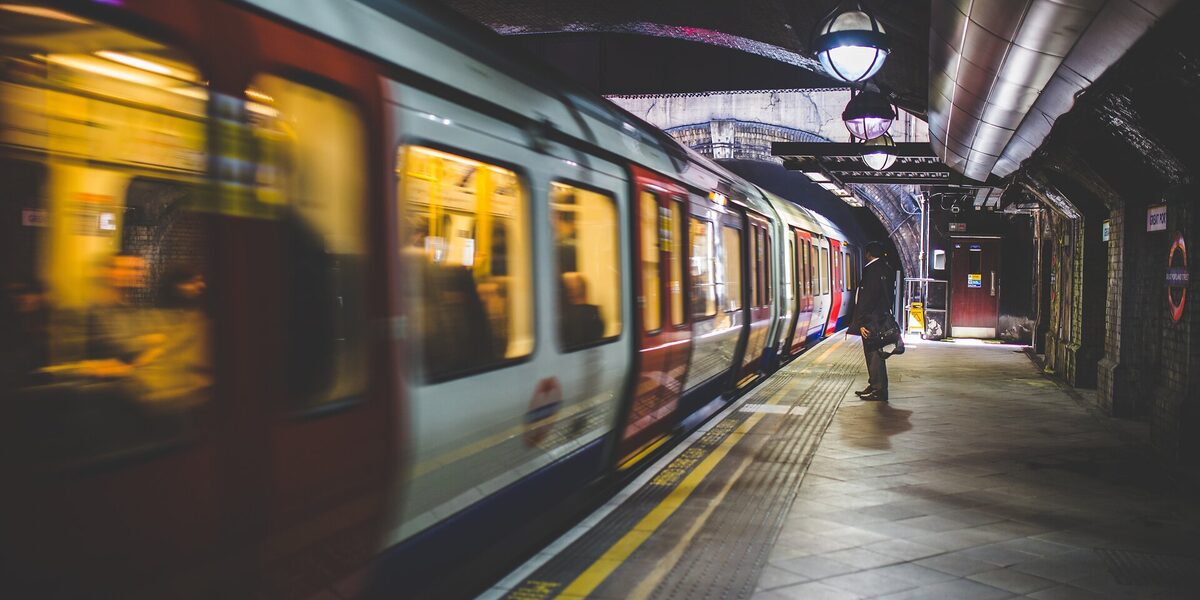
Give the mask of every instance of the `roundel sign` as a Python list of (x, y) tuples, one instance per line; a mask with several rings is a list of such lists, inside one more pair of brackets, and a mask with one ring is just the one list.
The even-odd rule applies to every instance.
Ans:
[(1186, 293), (1190, 278), (1185, 240), (1182, 232), (1175, 232), (1168, 258), (1168, 266), (1166, 276), (1168, 302), (1173, 320), (1177, 322), (1181, 320), (1186, 300)]
[(549, 377), (538, 382), (530, 400), (529, 408), (524, 417), (524, 441), (527, 446), (534, 447), (540, 444), (545, 440), (554, 424), (554, 417), (561, 407), (561, 387), (556, 377)]

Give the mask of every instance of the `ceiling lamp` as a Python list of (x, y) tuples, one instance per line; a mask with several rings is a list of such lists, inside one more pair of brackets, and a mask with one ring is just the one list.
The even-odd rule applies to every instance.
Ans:
[(842, 118), (849, 132), (856, 138), (864, 140), (872, 139), (887, 133), (897, 116), (896, 110), (883, 94), (874, 91), (864, 90), (852, 96), (842, 114)]
[(869, 167), (875, 170), (887, 170), (896, 162), (896, 145), (890, 134), (885, 134), (866, 141), (862, 144), (862, 159)]
[(876, 74), (883, 64), (890, 50), (886, 34), (881, 23), (858, 1), (851, 3), (841, 3), (818, 25), (812, 47), (826, 72), (839, 80), (850, 83), (862, 82)]

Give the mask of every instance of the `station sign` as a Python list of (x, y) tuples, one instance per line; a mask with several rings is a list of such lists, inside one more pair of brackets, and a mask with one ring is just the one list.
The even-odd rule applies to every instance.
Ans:
[(1168, 262), (1166, 274), (1167, 298), (1173, 321), (1177, 322), (1181, 320), (1185, 304), (1187, 288), (1190, 282), (1190, 275), (1188, 267), (1186, 244), (1182, 232), (1176, 231), (1168, 256)]
[(22, 225), (26, 227), (44, 227), (48, 226), (48, 214), (46, 210), (42, 209), (22, 209)]
[(1166, 230), (1167, 224), (1167, 208), (1166, 204), (1157, 204), (1149, 207), (1147, 211), (1147, 232), (1158, 231), (1162, 231)]
[(1106, 242), (1110, 241), (1111, 220), (1104, 220), (1101, 229), (1101, 233), (1102, 241)]

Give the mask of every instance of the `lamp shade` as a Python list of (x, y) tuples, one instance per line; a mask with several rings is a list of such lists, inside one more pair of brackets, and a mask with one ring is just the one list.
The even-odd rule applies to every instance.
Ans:
[(819, 61), (827, 73), (840, 80), (850, 83), (862, 82), (876, 74), (883, 65), (890, 51), (886, 34), (883, 27), (875, 17), (858, 4), (856, 8), (843, 10), (840, 6), (818, 25), (813, 46)]
[(896, 145), (890, 134), (886, 134), (868, 140), (862, 144), (862, 159), (869, 167), (875, 170), (887, 170), (896, 162)]
[(896, 110), (886, 98), (881, 93), (872, 91), (862, 91), (852, 97), (842, 114), (842, 118), (848, 130), (854, 137), (864, 140), (872, 139), (887, 133), (897, 116)]

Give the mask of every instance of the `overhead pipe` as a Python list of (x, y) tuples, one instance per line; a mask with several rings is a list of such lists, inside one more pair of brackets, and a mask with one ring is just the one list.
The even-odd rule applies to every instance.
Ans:
[(931, 142), (938, 156), (953, 169), (972, 179), (984, 181), (992, 174), (1007, 176), (1042, 143), (1055, 120), (1073, 106), (1075, 94), (1088, 86), (1124, 54), (1177, 0), (952, 0), (933, 0), (931, 11), (929, 108), (928, 119)]

